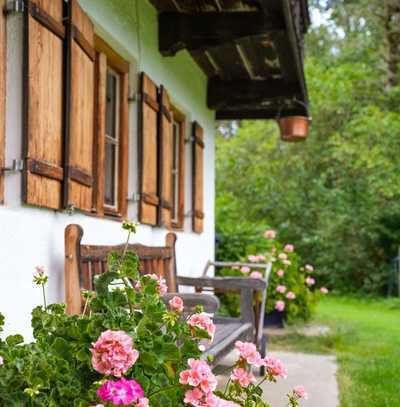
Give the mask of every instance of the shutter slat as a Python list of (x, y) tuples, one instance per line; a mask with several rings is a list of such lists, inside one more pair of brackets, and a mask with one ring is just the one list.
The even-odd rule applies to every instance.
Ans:
[(192, 178), (193, 184), (192, 201), (192, 228), (195, 233), (202, 233), (204, 228), (204, 155), (204, 134), (202, 127), (197, 122), (193, 122), (193, 141), (192, 145), (193, 151), (193, 174)]
[(67, 89), (69, 93), (67, 110), (68, 130), (65, 145), (65, 152), (66, 184), (64, 192), (64, 206), (73, 207), (89, 213), (92, 209), (93, 161), (94, 117), (94, 75), (95, 71), (93, 50), (94, 46), (94, 33), (93, 24), (81, 8), (76, 0), (72, 0), (68, 3), (69, 11), (69, 36), (68, 40), (69, 70), (70, 74), (68, 78)]
[(157, 128), (158, 120), (157, 113), (159, 109), (157, 100), (158, 90), (156, 85), (146, 74), (142, 73), (140, 81), (141, 83), (141, 98), (139, 118), (139, 173), (140, 191), (139, 214), (139, 221), (145, 224), (156, 225), (158, 220), (158, 206), (159, 202), (158, 191), (158, 153)]
[[(26, 48), (24, 64), (24, 117), (25, 129), (24, 152), (27, 163), (37, 162), (38, 164), (33, 166), (27, 165), (24, 171), (24, 201), (29, 204), (56, 209), (61, 208), (62, 188), (62, 181), (59, 176), (60, 172), (51, 168), (62, 168), (63, 124), (63, 56), (64, 42), (58, 32), (63, 23), (63, 0), (57, 0), (51, 1), (35, 0), (30, 3), (34, 6), (25, 8), (24, 16), (25, 30), (24, 44)], [(35, 19), (32, 15), (31, 10), (36, 4), (41, 10), (37, 10)], [(32, 173), (29, 169), (36, 169)]]
[(158, 187), (160, 199), (159, 212), (159, 225), (170, 228), (172, 224), (172, 211), (173, 187), (172, 182), (173, 160), (173, 139), (172, 116), (170, 99), (168, 93), (162, 85), (160, 89), (159, 102), (160, 107), (159, 114), (159, 158), (159, 185)]

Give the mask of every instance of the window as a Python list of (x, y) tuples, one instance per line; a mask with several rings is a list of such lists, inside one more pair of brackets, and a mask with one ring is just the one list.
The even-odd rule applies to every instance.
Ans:
[(172, 146), (173, 150), (172, 155), (172, 226), (175, 228), (183, 228), (184, 218), (184, 161), (185, 131), (185, 118), (179, 111), (173, 108), (172, 135), (173, 135)]
[(127, 195), (128, 125), (128, 75), (129, 65), (102, 40), (96, 36), (96, 49), (97, 53), (96, 62), (96, 125), (95, 158), (96, 167), (95, 210), (100, 215), (104, 214), (119, 217), (126, 216), (127, 205), (126, 203)]

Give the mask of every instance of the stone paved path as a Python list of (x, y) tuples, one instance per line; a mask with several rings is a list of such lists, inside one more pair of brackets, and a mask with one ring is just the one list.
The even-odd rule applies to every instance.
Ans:
[[(286, 364), (288, 371), (288, 378), (279, 380), (277, 384), (273, 384), (267, 383), (264, 387), (264, 392), (267, 400), (271, 402), (273, 407), (283, 407), (287, 405), (285, 395), (295, 386), (301, 384), (305, 386), (309, 393), (309, 397), (307, 401), (302, 402), (302, 407), (339, 407), (338, 388), (336, 378), (337, 366), (335, 356), (316, 355), (286, 352), (275, 352), (269, 353), (280, 359)], [(235, 355), (233, 352), (224, 359), (223, 364), (227, 366), (232, 365), (235, 359)], [(227, 379), (221, 378), (221, 384)]]

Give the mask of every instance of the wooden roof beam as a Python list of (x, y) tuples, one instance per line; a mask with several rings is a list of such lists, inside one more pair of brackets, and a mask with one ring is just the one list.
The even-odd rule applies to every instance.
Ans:
[(284, 31), (285, 24), (283, 19), (276, 18), (272, 19), (266, 18), (265, 14), (261, 12), (208, 12), (197, 14), (175, 13), (163, 13), (159, 14), (159, 49), (163, 56), (174, 56), (179, 50), (186, 49), (192, 51), (201, 50), (237, 40), (242, 38), (270, 33), (279, 33)]
[(224, 109), (216, 111), (216, 120), (261, 120), (278, 119), (279, 117), (292, 116), (306, 116), (307, 114), (306, 109), (300, 106), (297, 108), (285, 108), (281, 110), (278, 107), (274, 109), (260, 109), (253, 105), (253, 106), (250, 105), (246, 107), (239, 109)]
[(279, 98), (282, 99), (287, 98), (292, 99), (299, 95), (300, 91), (298, 87), (295, 83), (288, 83), (283, 80), (274, 79), (266, 80), (222, 80), (215, 78), (209, 80), (207, 98), (207, 104), (210, 109), (220, 110), (229, 107), (240, 106), (248, 104), (255, 106), (261, 104), (266, 101)]

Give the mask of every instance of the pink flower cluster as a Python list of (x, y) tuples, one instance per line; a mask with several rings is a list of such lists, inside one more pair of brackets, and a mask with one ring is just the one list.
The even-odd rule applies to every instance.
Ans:
[(97, 392), (98, 396), (104, 401), (113, 403), (113, 405), (121, 405), (132, 406), (133, 404), (138, 407), (148, 407), (149, 403), (148, 399), (144, 397), (144, 392), (142, 388), (139, 383), (134, 380), (129, 380), (122, 378), (117, 381), (108, 380), (104, 382)]
[(156, 274), (147, 274), (150, 278), (157, 281), (157, 286), (160, 297), (167, 293), (168, 289), (165, 278)]
[(305, 270), (310, 273), (312, 273), (314, 271), (314, 267), (312, 265), (308, 264), (305, 265)]
[(283, 277), (285, 272), (284, 271), (283, 269), (278, 269), (277, 272), (277, 274), (279, 277)]
[(294, 250), (294, 246), (291, 244), (286, 244), (284, 247), (284, 251), (288, 253), (292, 253)]
[(266, 232), (265, 230), (264, 237), (271, 240), (275, 239), (276, 235), (276, 231), (272, 230), (267, 230)]
[(315, 279), (312, 277), (307, 277), (305, 281), (306, 281), (306, 284), (310, 286), (315, 284)]
[(301, 399), (305, 399), (306, 401), (308, 397), (308, 393), (306, 390), (304, 386), (300, 385), (293, 387), (293, 394), (296, 398)]
[(255, 378), (253, 374), (249, 371), (243, 368), (234, 368), (232, 372), (230, 379), (234, 382), (238, 382), (241, 387), (246, 388), (250, 385), (250, 384), (255, 382)]
[(2, 356), (0, 356), (0, 366), (4, 364), (4, 360)]
[(250, 273), (250, 278), (257, 279), (262, 279), (263, 277), (262, 273), (261, 273), (257, 271), (252, 271), (254, 272)]
[(263, 255), (250, 255), (249, 254), (248, 259), (251, 263), (256, 263), (261, 262), (266, 260), (266, 257)]
[[(215, 326), (212, 320), (209, 316), (202, 314), (193, 314), (187, 321), (188, 325), (192, 328), (197, 328), (204, 330), (209, 334), (210, 340), (214, 340), (213, 339), (215, 332)], [(193, 329), (192, 329), (192, 334), (193, 332), (194, 334)]]
[(95, 370), (105, 375), (110, 375), (120, 377), (131, 367), (134, 365), (139, 356), (139, 352), (133, 348), (132, 338), (123, 331), (116, 331), (108, 330), (103, 332), (90, 350), (92, 354), (92, 364)]
[(184, 304), (182, 298), (178, 296), (174, 296), (169, 302), (169, 306), (171, 310), (179, 313), (183, 312), (184, 308)]
[(249, 364), (254, 366), (258, 366), (259, 367), (264, 365), (264, 361), (261, 357), (260, 353), (257, 350), (255, 344), (248, 342), (236, 341), (235, 343), (235, 347), (236, 349), (239, 353), (241, 359), (242, 359)]
[(246, 266), (242, 266), (240, 269), (240, 270), (243, 274), (247, 274), (251, 271), (250, 267)]
[(265, 360), (265, 364), (268, 374), (274, 377), (278, 377), (285, 378), (287, 377), (287, 370), (285, 366), (279, 359), (272, 357), (267, 357), (263, 360)]
[(278, 293), (282, 293), (282, 294), (286, 292), (286, 286), (282, 285), (278, 285), (276, 288), (276, 290)]
[(280, 312), (284, 311), (285, 307), (285, 305), (286, 305), (284, 301), (280, 300), (279, 300), (275, 302), (275, 309)]
[(296, 297), (295, 293), (294, 293), (291, 291), (290, 291), (286, 294), (286, 298), (290, 300), (294, 300)]
[(325, 287), (321, 287), (320, 290), (321, 293), (324, 294), (328, 294), (329, 292), (329, 290)]

